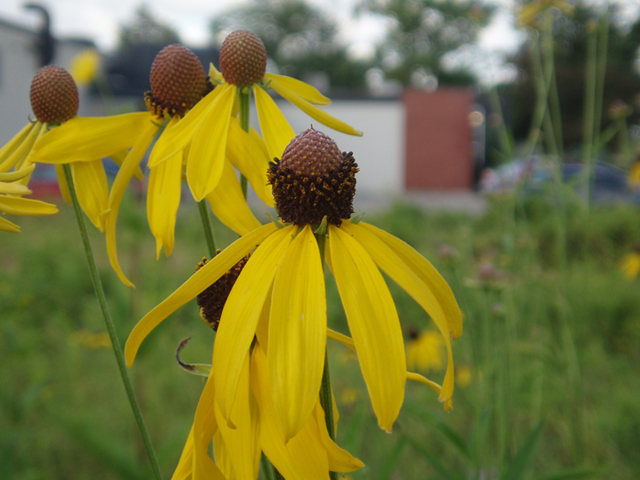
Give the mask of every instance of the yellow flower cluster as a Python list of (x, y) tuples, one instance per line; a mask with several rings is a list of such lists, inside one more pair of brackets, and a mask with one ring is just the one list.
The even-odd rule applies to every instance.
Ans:
[[(142, 162), (148, 152), (147, 218), (160, 255), (162, 247), (169, 256), (174, 246), (175, 221), (184, 179), (195, 202), (207, 202), (214, 214), (241, 237), (199, 268), (184, 284), (141, 319), (131, 333), (125, 348), (126, 363), (131, 366), (145, 337), (170, 314), (196, 297), (201, 305), (217, 295), (209, 289), (225, 275), (234, 273), (228, 297), (213, 299), (213, 306), (221, 309), (208, 377), (174, 479), (257, 479), (262, 452), (285, 479), (329, 479), (329, 472), (353, 472), (364, 465), (336, 444), (332, 433), (338, 418), (335, 405), (323, 398), (327, 337), (355, 350), (379, 426), (390, 433), (403, 402), (407, 378), (433, 387), (446, 409), (450, 410), (455, 380), (451, 342), (462, 334), (461, 313), (451, 290), (437, 270), (413, 248), (386, 232), (352, 217), (357, 167), (353, 155), (342, 153), (328, 136), (311, 128), (297, 136), (269, 94), (271, 89), (324, 125), (353, 136), (362, 134), (318, 107), (331, 101), (309, 85), (289, 77), (266, 73), (266, 52), (259, 38), (247, 31), (233, 32), (222, 45), (219, 70), (210, 65), (208, 78), (194, 53), (179, 45), (170, 45), (158, 54), (151, 71), (151, 90), (144, 96), (149, 111), (102, 118), (80, 117), (65, 102), (36, 124), (27, 126), (0, 153), (0, 207), (4, 213), (17, 213), (18, 204), (36, 214), (54, 213), (55, 207), (19, 198), (29, 192), (24, 185), (36, 162), (71, 166), (79, 201), (85, 213), (106, 236), (108, 257), (121, 282), (132, 285), (119, 265), (116, 244), (117, 215), (126, 189), (133, 177), (142, 178)], [(442, 386), (408, 370), (400, 321), (383, 273), (405, 290), (431, 318), (438, 330), (429, 335), (446, 354), (446, 359), (433, 349), (433, 360), (447, 364)], [(325, 263), (335, 278), (352, 337), (328, 330), (325, 288)], [(263, 226), (248, 208), (238, 171), (267, 205), (275, 206), (281, 218)], [(59, 97), (59, 86), (44, 90), (39, 82), (31, 103), (35, 112)], [(111, 156), (121, 167), (109, 190), (101, 159)], [(248, 126), (250, 96), (255, 100), (261, 134)], [(410, 353), (410, 363), (423, 368), (425, 359)], [(60, 176), (61, 191), (67, 192), (66, 180)], [(59, 77), (47, 76), (47, 86)], [(208, 452), (213, 441), (214, 459)]]

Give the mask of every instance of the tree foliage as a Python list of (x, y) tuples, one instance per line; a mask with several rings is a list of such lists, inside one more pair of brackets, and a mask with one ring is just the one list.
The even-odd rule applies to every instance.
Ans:
[(493, 8), (475, 0), (360, 0), (357, 11), (382, 15), (392, 20), (390, 28), (383, 43), (379, 47), (378, 56), (388, 77), (399, 80), (404, 84), (409, 84), (412, 73), (421, 70), (436, 76), (440, 84), (450, 84), (471, 83), (474, 78), (472, 71), (461, 69), (452, 71), (443, 66), (443, 59), (446, 55), (475, 40), (480, 29), (486, 25)]
[(141, 4), (136, 11), (135, 16), (132, 22), (126, 25), (121, 25), (119, 31), (118, 50), (122, 52), (127, 50), (134, 46), (145, 45), (166, 45), (174, 43), (179, 43), (180, 39), (177, 33), (172, 27), (157, 20), (152, 14), (146, 4)]
[[(604, 88), (602, 96), (603, 116), (603, 127), (608, 124), (607, 111), (615, 102), (621, 101), (628, 105), (635, 106), (636, 114), (629, 120), (636, 121), (640, 118), (637, 113), (640, 106), (637, 101), (640, 90), (639, 50), (640, 42), (640, 19), (622, 18), (616, 4), (611, 4), (607, 22), (602, 10), (578, 0), (570, 14), (554, 9), (553, 26), (555, 74), (562, 120), (563, 142), (570, 150), (582, 142), (585, 84), (590, 38), (596, 51), (606, 44), (606, 67), (604, 71)], [(537, 41), (538, 33), (531, 29), (529, 42), (525, 43), (512, 62), (520, 69), (517, 83), (512, 87), (513, 125), (516, 138), (523, 138), (528, 130), (534, 103), (531, 99), (535, 97), (535, 69), (532, 54), (536, 51), (531, 42)]]
[(346, 53), (346, 47), (340, 44), (337, 38), (338, 29), (335, 20), (320, 10), (302, 0), (254, 0), (247, 5), (235, 7), (215, 18), (211, 23), (211, 31), (215, 42), (220, 44), (226, 35), (234, 30), (243, 29), (250, 30), (259, 36), (264, 42), (269, 58), (274, 62), (281, 73), (303, 79), (319, 72), (325, 72), (332, 86), (343, 87), (360, 87), (364, 82), (365, 67), (349, 62)]

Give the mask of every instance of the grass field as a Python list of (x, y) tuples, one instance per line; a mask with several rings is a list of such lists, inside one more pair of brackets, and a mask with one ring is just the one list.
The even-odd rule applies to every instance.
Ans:
[[(338, 442), (365, 462), (366, 467), (352, 475), (352, 479), (550, 479), (587, 478), (632, 480), (640, 477), (640, 387), (640, 304), (639, 283), (626, 280), (618, 270), (619, 261), (640, 238), (640, 209), (627, 206), (595, 207), (588, 211), (580, 202), (567, 199), (554, 203), (533, 199), (524, 203), (507, 196), (493, 199), (483, 217), (428, 212), (402, 204), (365, 219), (405, 240), (430, 259), (452, 286), (464, 315), (464, 336), (453, 345), (458, 379), (452, 413), (445, 413), (432, 390), (418, 384), (407, 383), (405, 404), (391, 436), (377, 426), (355, 358), (342, 346), (329, 341), (333, 385), (340, 412)], [(19, 218), (22, 234), (1, 236), (0, 263), (0, 344), (4, 370), (0, 380), (0, 477), (21, 480), (52, 479), (149, 479), (147, 462), (118, 374), (91, 285), (71, 209), (63, 205), (59, 214), (46, 218)], [(210, 363), (214, 334), (200, 319), (194, 301), (171, 316), (145, 342), (130, 374), (165, 477), (169, 479), (188, 433), (204, 381), (180, 370), (173, 357), (180, 339), (193, 337), (182, 355), (186, 362)], [(103, 237), (93, 229), (92, 241), (113, 317), (122, 343), (137, 320), (184, 281), (207, 252), (197, 212), (191, 203), (180, 208), (174, 254), (155, 260), (155, 243), (147, 228), (145, 206), (129, 198), (121, 214), (118, 242), (122, 265), (137, 287), (134, 291), (120, 283), (107, 262)], [(422, 309), (390, 281), (408, 344), (411, 332), (433, 328)], [(348, 333), (336, 289), (329, 277), (329, 326)], [(218, 245), (231, 243), (235, 235), (216, 225)], [(442, 382), (443, 369), (422, 372)]]

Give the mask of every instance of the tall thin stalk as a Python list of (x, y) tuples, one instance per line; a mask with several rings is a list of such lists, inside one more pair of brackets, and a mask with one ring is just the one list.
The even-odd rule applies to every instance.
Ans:
[(125, 363), (124, 357), (107, 304), (105, 294), (100, 280), (81, 209), (77, 196), (69, 164), (64, 164), (63, 168), (69, 192), (83, 243), (90, 275), (103, 318), (108, 332), (122, 381), (137, 425), (141, 435), (143, 442), (155, 479), (162, 480), (160, 469), (131, 383)]

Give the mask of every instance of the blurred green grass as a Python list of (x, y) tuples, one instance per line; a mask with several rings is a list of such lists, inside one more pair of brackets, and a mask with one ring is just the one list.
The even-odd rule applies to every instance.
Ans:
[[(620, 259), (640, 237), (640, 210), (629, 206), (597, 207), (588, 212), (578, 204), (570, 204), (560, 213), (553, 203), (535, 198), (522, 204), (512, 198), (496, 198), (482, 217), (428, 212), (402, 203), (385, 212), (366, 215), (366, 220), (404, 239), (431, 260), (450, 283), (464, 313), (465, 333), (453, 346), (457, 371), (470, 371), (470, 382), (457, 385), (453, 413), (445, 414), (432, 390), (418, 384), (408, 383), (405, 404), (391, 436), (378, 429), (354, 355), (338, 344), (329, 341), (333, 385), (341, 413), (337, 441), (368, 465), (351, 477), (374, 479), (638, 478), (640, 474), (640, 385), (636, 380), (640, 361), (640, 299), (637, 282), (629, 282), (616, 270)], [(48, 218), (20, 218), (21, 235), (3, 235), (0, 253), (0, 348), (5, 361), (0, 383), (0, 479), (149, 479), (146, 457), (121, 385), (111, 350), (94, 341), (104, 331), (71, 209), (61, 205), (61, 213)], [(181, 371), (174, 361), (175, 346), (186, 336), (193, 339), (183, 354), (184, 361), (209, 363), (214, 335), (199, 318), (194, 301), (171, 316), (145, 342), (130, 374), (165, 477), (170, 478), (188, 433), (204, 381)], [(196, 208), (188, 202), (181, 207), (176, 230), (176, 248), (171, 257), (155, 259), (155, 243), (148, 231), (144, 204), (131, 197), (123, 206), (117, 235), (122, 266), (137, 287), (134, 291), (121, 284), (109, 267), (102, 236), (93, 229), (90, 236), (117, 331), (123, 344), (136, 321), (189, 277), (206, 251)], [(389, 281), (405, 331), (429, 328), (427, 315), (400, 289)], [(329, 325), (347, 334), (348, 330), (335, 287), (329, 277)], [(219, 247), (234, 241), (234, 234), (215, 223)], [(444, 372), (436, 371), (427, 376), (440, 383)]]

